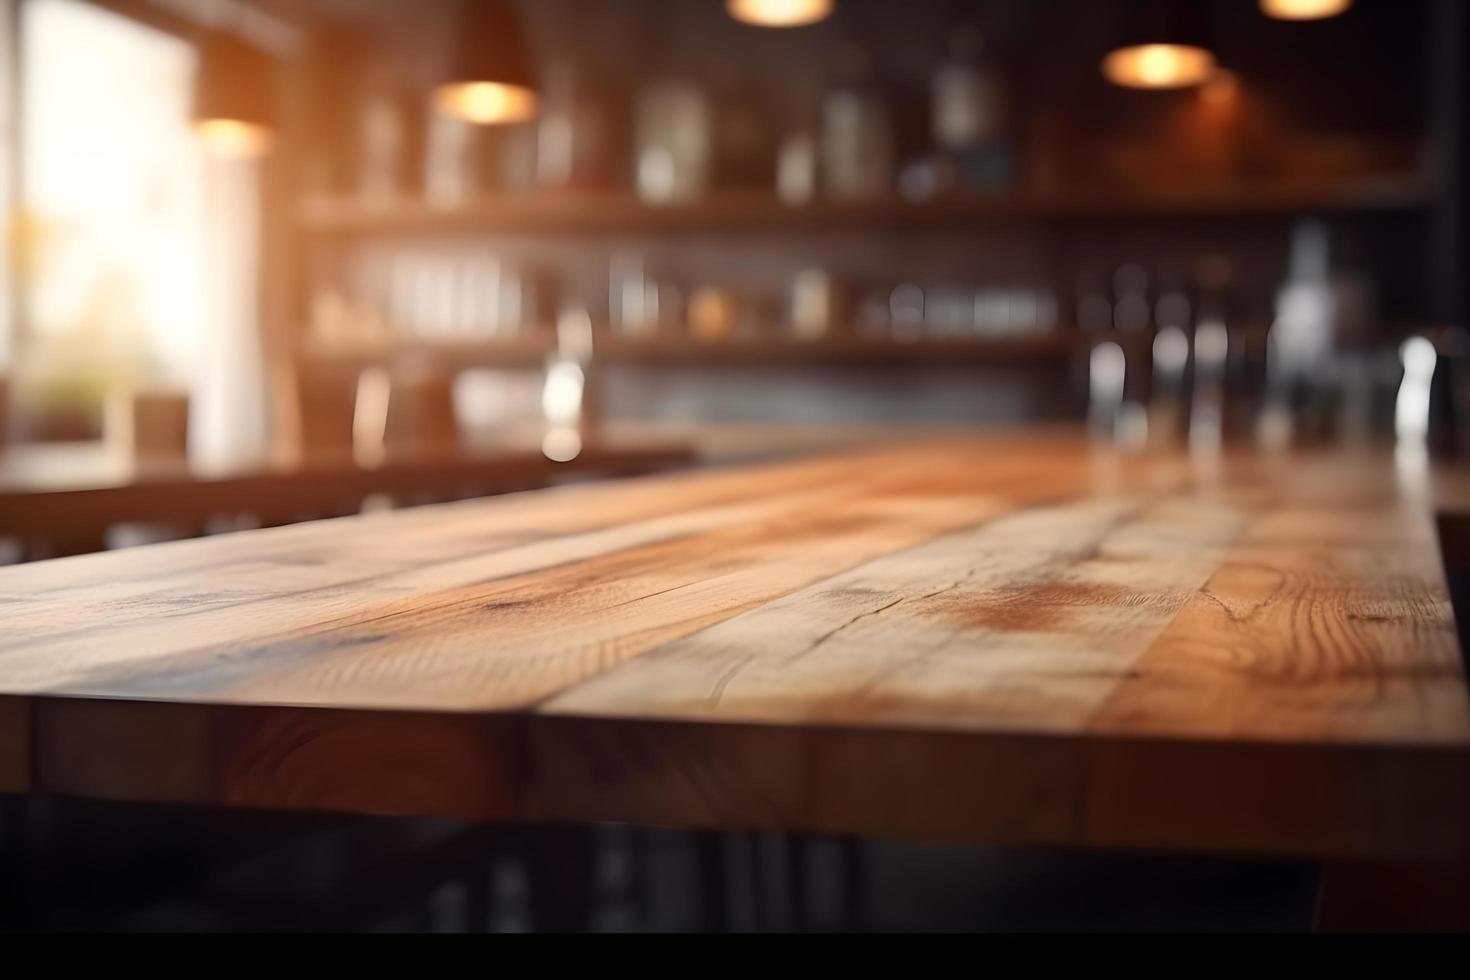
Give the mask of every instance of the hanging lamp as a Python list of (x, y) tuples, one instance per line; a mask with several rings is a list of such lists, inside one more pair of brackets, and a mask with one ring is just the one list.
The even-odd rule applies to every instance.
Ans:
[(192, 117), (194, 131), (210, 151), (232, 156), (256, 156), (268, 151), (273, 140), (276, 122), (273, 65), (267, 55), (233, 34), (220, 30), (210, 30), (199, 40), (199, 62), (195, 77)]
[(1318, 20), (1333, 17), (1343, 13), (1352, 6), (1352, 0), (1259, 0), (1259, 7), (1264, 14), (1273, 18), (1283, 20)]
[(460, 15), (455, 27), (454, 46), (447, 69), (433, 93), (432, 104), (438, 113), (480, 125), (493, 125), (520, 122), (534, 117), (538, 110), (538, 83), (534, 63), (518, 13), (509, 0), (469, 0), (460, 6)]
[(775, 28), (795, 28), (817, 23), (828, 18), (834, 10), (836, 0), (726, 0), (726, 11), (733, 19), (753, 26)]
[(1203, 12), (1199, 3), (1168, 0), (1127, 0), (1115, 7), (1117, 16), (1114, 44), (1101, 65), (1104, 78), (1119, 86), (1138, 89), (1176, 89), (1197, 85), (1209, 79), (1216, 68), (1216, 58), (1207, 45)]

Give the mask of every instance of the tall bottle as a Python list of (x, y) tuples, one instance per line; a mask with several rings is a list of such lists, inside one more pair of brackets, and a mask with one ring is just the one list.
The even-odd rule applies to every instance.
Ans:
[(723, 190), (771, 189), (777, 162), (777, 137), (768, 114), (733, 65), (717, 65), (711, 72), (714, 84), (711, 103), (712, 185)]
[(1013, 145), (1008, 133), (1009, 119), (1006, 89), (1001, 71), (987, 56), (983, 36), (977, 28), (967, 26), (956, 31), (950, 41), (949, 56), (935, 72), (932, 83), (933, 137), (935, 144), (948, 159), (959, 185), (971, 189), (993, 189), (1007, 187), (1013, 182), (1015, 167)]
[(694, 82), (680, 78), (670, 78), (655, 83), (644, 91), (638, 102), (636, 126), (637, 134), (636, 180), (640, 198), (655, 203), (685, 202), (701, 197), (710, 183), (712, 155), (712, 114), (709, 100), (704, 91)]
[(1261, 422), (1261, 438), (1269, 444), (1280, 445), (1302, 437), (1310, 438), (1321, 434), (1321, 383), (1334, 351), (1338, 301), (1330, 276), (1328, 235), (1325, 225), (1313, 220), (1296, 223), (1292, 230), (1288, 277), (1276, 295), (1276, 314), (1269, 334), (1266, 403)]
[(1151, 398), (1153, 377), (1153, 307), (1150, 299), (1148, 273), (1141, 265), (1130, 263), (1120, 267), (1114, 275), (1113, 320), (1115, 336), (1124, 353), (1126, 366), (1126, 381), (1119, 415), (1117, 437), (1120, 442), (1129, 446), (1140, 446), (1148, 440), (1149, 430), (1148, 406)]
[(888, 102), (873, 76), (867, 58), (859, 49), (845, 51), (839, 64), (837, 82), (824, 99), (822, 111), (822, 140), (821, 163), (827, 196), (841, 200), (881, 198), (888, 195), (893, 187), (895, 148)]
[(594, 76), (587, 67), (563, 61), (552, 64), (546, 72), (545, 94), (536, 134), (536, 183), (546, 189), (604, 190), (613, 186), (621, 175), (618, 161), (627, 144), (616, 137), (625, 124), (621, 104), (608, 80), (600, 75)]

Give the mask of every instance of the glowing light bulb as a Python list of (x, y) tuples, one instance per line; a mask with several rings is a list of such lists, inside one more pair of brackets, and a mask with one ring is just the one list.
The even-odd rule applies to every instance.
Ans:
[(1312, 20), (1329, 18), (1340, 14), (1351, 8), (1352, 0), (1260, 0), (1260, 8), (1267, 16), (1284, 20)]
[(438, 86), (433, 95), (433, 107), (441, 114), (480, 125), (504, 124), (524, 121), (535, 116), (538, 106), (537, 96), (531, 89), (520, 86), (495, 82), (458, 82)]
[(1125, 87), (1145, 89), (1170, 89), (1197, 85), (1209, 79), (1215, 68), (1215, 57), (1207, 50), (1191, 45), (1169, 44), (1141, 44), (1117, 49), (1109, 54), (1102, 63), (1103, 75), (1112, 83)]
[(835, 5), (835, 0), (727, 0), (726, 9), (730, 16), (738, 21), (756, 26), (781, 28), (800, 27), (820, 22), (830, 16)]
[(194, 122), (194, 132), (209, 153), (230, 157), (249, 157), (260, 156), (269, 150), (273, 142), (273, 134), (267, 127), (238, 120), (210, 118)]

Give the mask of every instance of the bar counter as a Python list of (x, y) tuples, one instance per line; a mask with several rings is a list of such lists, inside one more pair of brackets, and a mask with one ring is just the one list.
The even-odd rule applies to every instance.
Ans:
[(263, 530), (0, 570), (0, 791), (255, 808), (443, 816), (536, 823), (626, 821), (652, 825), (1335, 859), (1470, 858), (1470, 704), (1434, 519), (1470, 498), (1466, 473), (1376, 451), (1213, 456), (1118, 455), (1071, 435), (929, 439)]

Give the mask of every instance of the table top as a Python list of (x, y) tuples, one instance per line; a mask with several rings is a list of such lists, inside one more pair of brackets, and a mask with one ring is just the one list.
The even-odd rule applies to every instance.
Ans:
[(0, 569), (0, 790), (175, 802), (544, 821), (622, 820), (662, 825), (888, 835), (990, 842), (1336, 857), (1470, 856), (1470, 704), (1434, 528), (1434, 493), (1466, 488), (1462, 474), (1431, 475), (1422, 462), (1371, 454), (1198, 457), (1112, 455), (1071, 436), (927, 439), (793, 460), (550, 490)]

